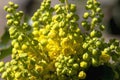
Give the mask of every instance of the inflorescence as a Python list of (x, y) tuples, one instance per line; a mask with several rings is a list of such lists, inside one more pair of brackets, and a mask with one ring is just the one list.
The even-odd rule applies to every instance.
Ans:
[[(66, 79), (73, 80), (78, 80), (85, 79), (87, 75), (86, 73), (87, 69), (91, 66), (97, 67), (101, 65), (107, 65), (111, 67), (112, 67), (112, 62), (111, 64), (110, 60), (115, 61), (117, 61), (120, 55), (120, 51), (119, 42), (118, 40), (114, 39), (109, 40), (109, 42), (105, 42), (104, 38), (102, 36), (102, 31), (106, 28), (104, 27), (106, 26), (102, 25), (102, 20), (104, 16), (100, 7), (100, 3), (96, 0), (87, 0), (87, 3), (85, 7), (86, 11), (83, 16), (83, 20), (80, 24), (78, 23), (79, 17), (75, 12), (76, 12), (76, 5), (68, 2), (68, 0), (58, 0), (62, 3), (58, 4), (57, 4), (53, 7), (51, 7), (51, 0), (43, 0), (40, 7), (33, 15), (31, 19), (33, 23), (31, 25), (24, 21), (24, 13), (21, 11), (17, 11), (18, 5), (11, 2), (7, 3), (9, 4), (3, 8), (9, 13), (6, 16), (7, 20), (7, 24), (9, 27), (9, 31), (10, 37), (13, 41), (11, 43), (13, 47), (12, 52), (12, 56), (11, 54), (12, 59), (11, 61), (4, 63), (5, 62), (0, 62), (0, 72), (2, 73), (1, 78), (5, 79), (6, 80), (68, 80)], [(80, 25), (86, 30), (86, 33), (82, 33), (79, 26)]]

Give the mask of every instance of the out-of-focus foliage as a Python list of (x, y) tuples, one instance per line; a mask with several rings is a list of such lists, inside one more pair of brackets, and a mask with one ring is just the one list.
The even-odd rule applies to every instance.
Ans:
[(10, 36), (7, 28), (5, 28), (5, 32), (4, 33), (0, 38), (0, 59), (2, 59), (11, 54), (12, 53), (11, 50), (12, 52), (12, 47), (10, 42), (11, 42)]

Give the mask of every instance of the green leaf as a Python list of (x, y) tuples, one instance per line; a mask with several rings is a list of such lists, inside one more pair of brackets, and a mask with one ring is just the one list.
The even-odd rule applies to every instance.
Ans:
[(11, 54), (11, 49), (12, 47), (10, 43), (11, 42), (10, 37), (8, 30), (8, 28), (5, 28), (5, 32), (4, 33), (0, 38), (0, 59), (2, 59)]
[(1, 50), (0, 51), (0, 60), (6, 57), (12, 53), (12, 46), (9, 47)]
[(10, 36), (7, 28), (5, 28), (5, 32), (4, 33), (0, 38), (0, 48), (3, 48), (1, 49), (5, 48), (10, 45)]

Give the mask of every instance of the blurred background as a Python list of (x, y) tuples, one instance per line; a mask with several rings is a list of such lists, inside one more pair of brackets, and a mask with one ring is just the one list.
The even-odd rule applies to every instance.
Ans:
[[(104, 31), (104, 35), (107, 40), (109, 40), (111, 38), (115, 38), (120, 39), (120, 0), (97, 0), (101, 2), (101, 7), (103, 11), (104, 15), (104, 18), (103, 23), (106, 27), (106, 30)], [(13, 1), (15, 3), (19, 4), (20, 8), (19, 6), (19, 10), (20, 10), (24, 11), (25, 15), (29, 17), (31, 17), (36, 10), (40, 7), (40, 4), (42, 0), (0, 0), (0, 35), (1, 37), (4, 32), (6, 25), (6, 21), (5, 17), (6, 13), (3, 9), (4, 6), (7, 5), (8, 1)], [(86, 3), (87, 0), (68, 0), (72, 3), (76, 4), (77, 6), (77, 13), (81, 18), (85, 10), (84, 7)], [(57, 0), (52, 0), (52, 6), (57, 3), (59, 3), (59, 1)], [(10, 57), (6, 58), (3, 60), (7, 61), (10, 60)], [(80, 21), (82, 20), (80, 17)]]

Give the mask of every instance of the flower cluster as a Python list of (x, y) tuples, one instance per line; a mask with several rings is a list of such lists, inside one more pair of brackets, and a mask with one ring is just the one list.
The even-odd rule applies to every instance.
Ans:
[(87, 69), (91, 66), (93, 66), (97, 67), (101, 65), (107, 65), (111, 67), (112, 67), (112, 63), (110, 63), (110, 59), (114, 61), (117, 61), (120, 55), (120, 52), (119, 41), (115, 39), (111, 39), (109, 42), (105, 42), (104, 38), (102, 38), (102, 32), (105, 28), (102, 24), (103, 13), (100, 7), (99, 8), (100, 4), (97, 0), (87, 0), (86, 11), (83, 16), (83, 21), (81, 22), (81, 26), (85, 27), (86, 33), (82, 33), (79, 27), (79, 22), (78, 24), (79, 16), (75, 13), (76, 11), (76, 5), (68, 2), (68, 0), (58, 0), (62, 3), (58, 4), (57, 4), (53, 7), (51, 7), (51, 0), (43, 0), (40, 7), (33, 15), (31, 19), (33, 23), (31, 25), (24, 21), (24, 13), (21, 11), (17, 11), (18, 5), (11, 2), (7, 3), (9, 4), (3, 8), (9, 13), (6, 15), (7, 21), (7, 25), (10, 26), (9, 31), (10, 37), (13, 41), (11, 43), (13, 47), (12, 52), (12, 59), (11, 61), (6, 63), (2, 62), (0, 62), (0, 72), (2, 73), (1, 77), (6, 80), (68, 80), (66, 79), (73, 80), (78, 80), (85, 79), (87, 75), (86, 73)]

